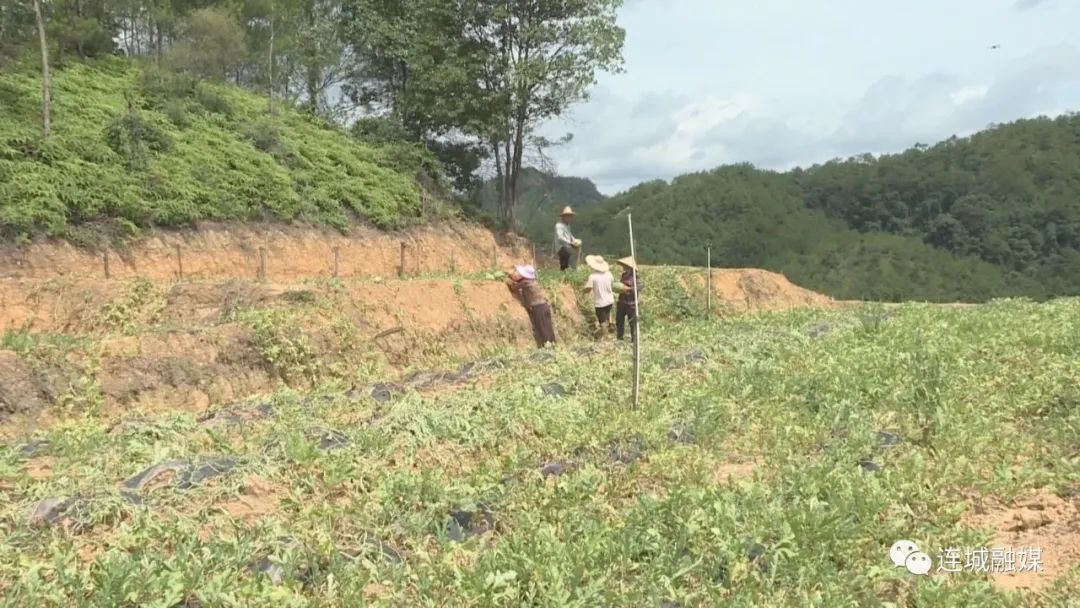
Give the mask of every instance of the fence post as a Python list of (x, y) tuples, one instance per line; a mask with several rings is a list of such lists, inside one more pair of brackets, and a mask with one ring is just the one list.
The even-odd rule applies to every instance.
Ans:
[(421, 254), (422, 256), (421, 245), (419, 241), (414, 245), (415, 253), (414, 257), (416, 269), (415, 273), (416, 277), (421, 275)]
[(333, 249), (333, 278), (339, 278), (340, 274), (340, 247), (336, 246)]
[(178, 268), (178, 276), (179, 280), (183, 280), (183, 266), (182, 259), (181, 248), (179, 244), (175, 246)]
[(455, 251), (451, 249), (450, 256), (450, 269), (451, 273), (456, 273), (456, 258)]
[[(638, 292), (637, 271), (635, 267), (632, 271), (633, 288), (635, 307), (633, 312), (634, 318), (630, 320), (631, 326), (633, 346), (633, 386), (632, 397), (634, 410), (639, 407), (640, 387), (640, 357), (642, 328), (641, 317), (641, 303)], [(636, 268), (637, 262), (632, 224), (632, 213), (627, 214), (631, 256)]]
[(399, 278), (404, 278), (405, 274), (405, 260), (406, 244), (403, 240), (400, 244), (400, 250), (399, 273)]
[(711, 245), (707, 247), (707, 312), (710, 317), (711, 315), (711, 301), (712, 297), (711, 280), (712, 277), (711, 272)]
[(535, 242), (531, 244), (532, 253), (532, 265), (535, 267), (533, 268), (538, 267), (538, 262), (536, 252), (536, 246)]
[(493, 243), (492, 250), (492, 269), (498, 269), (498, 247), (497, 243)]
[(265, 281), (267, 277), (267, 273), (266, 252), (265, 247), (259, 246), (259, 281)]
[(106, 279), (111, 279), (109, 251), (107, 247), (104, 251), (104, 273)]

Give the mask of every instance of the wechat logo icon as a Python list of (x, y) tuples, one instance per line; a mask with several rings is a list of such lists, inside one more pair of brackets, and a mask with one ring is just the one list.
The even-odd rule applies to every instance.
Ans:
[(918, 546), (913, 542), (908, 540), (900, 540), (893, 544), (889, 551), (889, 556), (891, 560), (896, 567), (905, 567), (911, 574), (918, 575), (925, 575), (930, 571), (932, 564), (931, 558), (926, 554), (919, 550)]

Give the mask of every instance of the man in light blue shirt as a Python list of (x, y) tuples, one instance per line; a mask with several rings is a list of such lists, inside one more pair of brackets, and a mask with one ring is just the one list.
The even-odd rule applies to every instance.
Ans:
[(564, 271), (571, 268), (571, 261), (574, 251), (580, 247), (580, 241), (575, 238), (570, 229), (569, 225), (575, 214), (569, 206), (566, 206), (560, 215), (560, 219), (555, 226), (555, 243), (558, 250), (558, 255), (560, 263), (560, 270)]

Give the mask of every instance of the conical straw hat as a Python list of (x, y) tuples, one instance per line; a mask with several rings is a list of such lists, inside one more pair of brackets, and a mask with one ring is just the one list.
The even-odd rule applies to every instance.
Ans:
[(610, 270), (609, 264), (604, 260), (602, 256), (594, 255), (586, 255), (585, 261), (588, 266), (595, 271), (600, 273), (607, 272)]

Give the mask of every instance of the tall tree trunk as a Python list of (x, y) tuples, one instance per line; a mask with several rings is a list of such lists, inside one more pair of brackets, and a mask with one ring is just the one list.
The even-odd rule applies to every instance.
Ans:
[[(308, 107), (311, 114), (316, 114), (318, 110), (318, 104), (321, 75), (316, 59), (312, 56), (309, 56), (306, 68), (307, 102)], [(308, 44), (315, 44), (312, 40)]]
[(268, 97), (269, 101), (268, 105), (270, 114), (274, 114), (274, 57), (275, 25), (274, 10), (271, 6), (270, 28), (269, 51), (269, 76)]
[(501, 160), (502, 156), (500, 148), (500, 142), (492, 139), (491, 146), (495, 157), (496, 179), (496, 189), (497, 195), (495, 203), (495, 211), (496, 217), (501, 218), (503, 213), (503, 205), (505, 189), (503, 169)]
[(157, 63), (160, 64), (163, 56), (163, 30), (157, 0), (151, 4), (151, 11), (150, 15), (151, 23), (151, 36), (155, 38), (154, 49)]
[[(77, 37), (76, 51), (81, 60), (86, 58), (84, 40), (82, 36)], [(76, 16), (81, 23), (83, 16), (82, 3), (76, 0), (75, 7)]]
[(508, 131), (504, 137), (503, 146), (504, 144), (503, 195), (501, 203), (503, 218), (510, 226), (513, 230), (513, 210), (512, 206), (513, 198), (511, 181), (513, 160), (511, 135)]
[(510, 194), (511, 228), (514, 232), (518, 232), (517, 215), (520, 203), (520, 193), (519, 182), (523, 161), (524, 139), (526, 116), (526, 109), (523, 104), (518, 110), (514, 118), (513, 133), (513, 153), (512, 164), (510, 168)]
[(49, 65), (48, 47), (46, 38), (44, 18), (42, 13), (40, 0), (33, 0), (33, 4), (39, 37), (41, 54), (43, 87), (43, 135), (45, 139), (51, 136), (51, 79)]
[[(318, 109), (318, 101), (322, 76), (318, 59), (319, 41), (310, 35), (305, 43), (306, 74), (307, 104), (312, 115), (316, 114)], [(306, 6), (306, 13), (307, 23), (311, 32), (316, 32), (316, 9), (314, 1), (309, 1)]]

